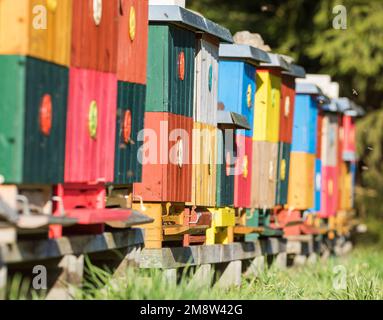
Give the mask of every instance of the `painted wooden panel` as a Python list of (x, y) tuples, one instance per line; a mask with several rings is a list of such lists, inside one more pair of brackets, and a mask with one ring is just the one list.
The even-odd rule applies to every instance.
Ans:
[(192, 157), (193, 161), (192, 192), (192, 204), (196, 206), (209, 207), (214, 207), (216, 203), (216, 196), (217, 174), (216, 168), (217, 158), (217, 128), (214, 126), (194, 122), (193, 131), (193, 142)]
[(119, 14), (118, 37), (117, 77), (120, 81), (136, 83), (142, 84), (146, 84), (147, 57), (148, 47), (148, 0), (119, 0)]
[(281, 77), (280, 72), (268, 70), (269, 69), (257, 69), (256, 80), (256, 88), (254, 122), (254, 132), (253, 139), (257, 141), (279, 142), (280, 111), (281, 95)]
[(236, 137), (237, 154), (237, 158), (235, 170), (235, 182), (234, 203), (235, 208), (250, 208), (251, 201), (252, 164), (253, 145), (252, 138), (237, 134)]
[(274, 143), (261, 141), (253, 141), (252, 170), (252, 175), (251, 208), (267, 209), (272, 208), (276, 205), (276, 192), (277, 174), (278, 152), (278, 143)]
[(247, 120), (251, 127), (251, 130), (238, 130), (237, 133), (249, 137), (253, 137), (254, 110), (254, 106), (256, 87), (255, 77), (256, 73), (255, 67), (244, 62), (238, 61), (224, 61), (220, 61), (219, 80), (219, 103), (224, 110), (235, 112), (246, 117)]
[(350, 166), (352, 188), (351, 195), (352, 197), (351, 202), (351, 206), (354, 207), (355, 201), (355, 191), (356, 181), (357, 167), (357, 163), (351, 161)]
[(217, 110), (218, 88), (218, 61), (219, 57), (218, 53), (219, 49), (219, 44), (210, 42), (203, 38), (198, 40), (197, 41), (197, 45), (195, 65), (195, 81), (194, 108), (193, 117), (194, 121), (215, 126), (217, 125)]
[(355, 159), (356, 145), (356, 137), (355, 118), (345, 115), (343, 117), (343, 139), (342, 158), (345, 160), (351, 160)]
[[(72, 20), (72, 0), (2, 0), (0, 3), (0, 30), (6, 30), (6, 32), (0, 32), (0, 54), (15, 55), (26, 55), (62, 65), (69, 66)], [(46, 19), (43, 17), (46, 13)]]
[(144, 143), (142, 151), (143, 161), (143, 165), (142, 182), (134, 184), (134, 194), (142, 197), (144, 201), (179, 202), (191, 202), (192, 170), (192, 133), (193, 123), (192, 118), (169, 113), (155, 112), (147, 112), (145, 115), (145, 132)]
[(322, 145), (323, 127), (323, 121), (324, 113), (320, 110), (318, 110), (317, 127), (317, 139), (316, 156), (319, 160), (321, 158), (322, 152)]
[(139, 133), (144, 127), (144, 118), (146, 91), (146, 85), (136, 84), (118, 81), (117, 115), (116, 130), (115, 161), (114, 170), (114, 183), (121, 184), (128, 184), (141, 181), (142, 173), (142, 159), (141, 148), (143, 141), (139, 137)]
[(280, 120), (279, 141), (290, 144), (292, 143), (293, 122), (294, 118), (295, 94), (295, 78), (291, 77), (287, 75), (282, 75), (281, 94)]
[(118, 25), (119, 1), (98, 0), (78, 1), (73, 1), (72, 49), (71, 54), (71, 67), (96, 70), (103, 72), (116, 72), (117, 68), (118, 32)]
[(323, 166), (322, 162), (322, 188), (321, 203), (321, 207), (320, 216), (323, 218), (327, 218), (335, 215), (337, 211), (338, 207), (338, 194), (339, 196), (338, 187), (338, 168), (336, 167)]
[(147, 102), (146, 111), (157, 112), (170, 112), (176, 114), (192, 117), (193, 113), (194, 91), (195, 50), (196, 38), (194, 32), (174, 26), (160, 25), (156, 24), (149, 26), (148, 68), (147, 73)]
[(339, 209), (342, 210), (351, 210), (353, 207), (353, 175), (351, 165), (351, 163), (347, 162), (342, 162), (340, 165), (339, 188)]
[(277, 175), (276, 198), (276, 205), (283, 205), (287, 204), (288, 194), (289, 171), (290, 169), (290, 159), (291, 145), (287, 143), (279, 142), (278, 145), (278, 156)]
[(338, 158), (338, 151), (339, 153), (338, 146), (338, 116), (335, 114), (330, 114), (328, 113), (324, 115), (322, 123), (322, 138), (321, 158), (323, 166), (337, 166)]
[(17, 56), (0, 56), (0, 70), (8, 76), (0, 78), (0, 93), (2, 97), (0, 101), (0, 173), (7, 183), (35, 183), (42, 184), (63, 182), (64, 172), (65, 135), (68, 86), (68, 72), (67, 68), (32, 58)]
[(290, 209), (297, 210), (304, 210), (312, 208), (314, 205), (314, 196), (315, 156), (316, 155), (302, 152), (291, 152), (290, 157), (289, 191), (288, 192), (288, 205)]
[(317, 105), (313, 97), (307, 95), (297, 94), (295, 100), (294, 117), (293, 134), (292, 151), (297, 152), (303, 152), (307, 153), (316, 154), (317, 138), (317, 122), (318, 112)]
[(65, 182), (69, 183), (88, 182), (94, 182), (99, 181), (108, 182), (112, 182), (114, 178), (114, 156), (115, 150), (116, 128), (117, 96), (117, 80), (114, 74), (106, 73), (90, 70), (71, 68), (70, 71), (66, 142), (65, 175)]
[(298, 210), (282, 210), (277, 213), (278, 226), (283, 229), (284, 236), (293, 236), (300, 235), (301, 233), (301, 227), (300, 225), (296, 225), (286, 226), (289, 222), (293, 222), (300, 221), (302, 218), (302, 213)]
[(315, 212), (320, 212), (321, 208), (321, 203), (322, 183), (322, 164), (321, 160), (317, 158), (316, 160), (315, 158), (315, 180), (314, 199), (314, 206), (312, 211)]
[[(246, 209), (246, 225), (252, 227), (258, 227), (259, 225), (259, 210), (257, 209)], [(245, 235), (245, 241), (254, 241), (258, 240), (259, 236), (260, 235), (256, 233), (253, 233)]]
[(218, 149), (217, 150), (217, 195), (216, 199), (217, 203), (217, 207), (234, 206), (234, 185), (235, 181), (234, 177), (235, 171), (235, 165), (237, 154), (236, 146), (235, 141), (235, 135), (234, 130), (224, 130), (220, 129), (216, 132), (218, 133), (217, 140)]

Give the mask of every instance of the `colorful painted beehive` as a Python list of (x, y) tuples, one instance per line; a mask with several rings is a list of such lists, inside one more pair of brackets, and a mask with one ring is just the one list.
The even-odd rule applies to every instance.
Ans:
[(316, 158), (315, 161), (315, 181), (314, 200), (314, 206), (312, 209), (312, 211), (317, 213), (321, 211), (321, 204), (322, 184), (322, 163), (320, 159)]
[(143, 167), (142, 174), (142, 182), (134, 184), (134, 194), (143, 198), (144, 201), (155, 202), (191, 202), (192, 170), (192, 147), (193, 143), (192, 135), (193, 123), (192, 118), (187, 117), (170, 113), (156, 112), (147, 112), (145, 116), (145, 134), (142, 152)]
[(274, 143), (261, 141), (253, 141), (252, 169), (251, 208), (270, 209), (276, 205), (276, 197), (278, 154), (278, 143)]
[(327, 167), (322, 165), (322, 188), (321, 203), (321, 207), (320, 216), (323, 218), (328, 218), (335, 215), (337, 211), (338, 207), (338, 197), (339, 193), (338, 188), (338, 184), (339, 176), (337, 167)]
[(315, 171), (315, 155), (313, 154), (301, 152), (291, 152), (290, 157), (290, 171), (289, 176), (288, 199), (288, 203), (289, 209), (294, 210), (305, 210), (314, 207), (314, 183), (315, 179), (314, 175)]
[(342, 210), (351, 210), (353, 207), (353, 179), (352, 164), (348, 162), (342, 162), (340, 165), (339, 188), (339, 209)]
[(322, 123), (321, 155), (322, 165), (327, 166), (336, 167), (338, 164), (338, 143), (339, 139), (338, 134), (339, 129), (338, 124), (338, 115), (333, 113), (324, 113)]
[(292, 142), (293, 125), (294, 117), (295, 95), (295, 78), (305, 78), (305, 71), (302, 67), (295, 64), (291, 63), (288, 71), (282, 71), (281, 94), (280, 122), (279, 135), (279, 141), (285, 143), (291, 144)]
[[(69, 66), (70, 58), (72, 19), (72, 0), (20, 0), (16, 1), (8, 0), (2, 0), (0, 3), (0, 30), (6, 30), (6, 32), (0, 32), (0, 54), (29, 56), (55, 63), (60, 65)], [(76, 4), (82, 1), (74, 1)]]
[(118, 81), (118, 87), (117, 110), (116, 137), (114, 173), (114, 184), (128, 184), (141, 181), (142, 171), (142, 145), (143, 139), (139, 136), (144, 127), (144, 116), (145, 104), (146, 86), (141, 84)]
[(117, 68), (117, 79), (120, 81), (139, 84), (146, 84), (148, 44), (148, 0), (119, 0), (118, 27), (118, 45)]
[[(102, 72), (109, 72), (116, 73), (117, 69), (118, 45), (119, 19), (119, 14), (124, 8), (121, 1), (94, 0), (92, 1), (73, 1), (73, 12), (71, 56), (71, 61), (70, 66), (78, 68), (96, 70)], [(126, 36), (128, 37), (129, 28), (126, 28)]]
[(254, 129), (253, 139), (256, 141), (266, 141), (275, 143), (279, 141), (280, 115), (281, 93), (281, 73), (283, 70), (288, 71), (289, 69), (287, 62), (280, 56), (275, 54), (269, 54), (270, 63), (261, 63), (257, 69), (256, 82), (256, 88), (254, 120)]
[(196, 206), (209, 207), (214, 207), (216, 203), (217, 170), (216, 164), (217, 162), (217, 128), (211, 125), (194, 122), (193, 127), (193, 134), (192, 163), (193, 165), (191, 193), (192, 191), (192, 199), (191, 204)]
[(276, 175), (277, 182), (276, 187), (276, 205), (282, 205), (287, 204), (288, 192), (289, 175), (290, 165), (290, 159), (291, 145), (287, 143), (279, 142), (278, 147), (277, 177)]
[(235, 213), (235, 210), (231, 208), (218, 208), (214, 209), (209, 209), (212, 214), (212, 226), (206, 232), (206, 245), (221, 244), (225, 244), (232, 243), (234, 240)]
[(5, 76), (0, 79), (0, 92), (2, 96), (0, 103), (0, 173), (6, 183), (14, 183), (53, 184), (62, 182), (64, 177), (65, 129), (65, 124), (67, 109), (68, 79), (68, 72), (66, 68), (33, 58), (18, 56), (0, 56), (0, 68)]
[(117, 93), (117, 80), (114, 74), (82, 69), (70, 68), (68, 112), (67, 117), (66, 140), (65, 177), (65, 183), (113, 182), (114, 178), (114, 162), (116, 131)]

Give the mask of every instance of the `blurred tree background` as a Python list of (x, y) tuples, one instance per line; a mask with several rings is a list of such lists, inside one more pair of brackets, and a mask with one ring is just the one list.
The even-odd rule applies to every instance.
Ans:
[[(348, 97), (365, 108), (368, 113), (364, 118), (358, 121), (358, 153), (360, 157), (359, 174), (358, 180), (361, 187), (357, 189), (357, 204), (362, 213), (376, 212), (383, 216), (381, 208), (383, 204), (383, 161), (382, 157), (383, 139), (383, 0), (375, 0), (258, 0), (186, 0), (187, 7), (200, 12), (208, 18), (229, 28), (233, 34), (238, 31), (247, 30), (253, 33), (259, 33), (267, 44), (276, 52), (292, 56), (297, 63), (305, 67), (308, 73), (323, 73), (330, 74), (334, 80), (340, 83), (340, 95)], [(333, 20), (339, 12), (332, 13), (335, 5), (343, 5), (347, 11), (347, 29), (333, 29)]]

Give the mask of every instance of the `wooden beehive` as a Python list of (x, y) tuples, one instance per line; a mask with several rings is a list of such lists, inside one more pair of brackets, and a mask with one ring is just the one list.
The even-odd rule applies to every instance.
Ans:
[(288, 208), (295, 210), (306, 210), (312, 208), (314, 205), (314, 188), (315, 160), (315, 156), (316, 155), (302, 152), (291, 152), (290, 157), (290, 171), (289, 175), (288, 198)]
[(148, 47), (148, 0), (119, 0), (118, 25), (118, 45), (117, 68), (117, 77), (119, 81), (142, 84), (146, 84), (147, 57)]
[(248, 137), (238, 134), (236, 136), (237, 154), (237, 158), (235, 172), (234, 204), (235, 208), (250, 208), (251, 204), (252, 180), (252, 166), (253, 146), (252, 137)]
[(0, 31), (0, 54), (11, 55), (19, 55), (28, 56), (41, 59), (61, 65), (69, 66), (72, 22), (72, 0), (2, 0), (0, 3)]
[(344, 114), (342, 124), (343, 130), (342, 135), (343, 141), (342, 156), (343, 160), (347, 161), (351, 161), (355, 160), (356, 156), (355, 157), (356, 149), (356, 137), (355, 118)]
[(275, 207), (276, 202), (277, 169), (278, 157), (278, 143), (274, 143), (262, 141), (253, 141), (252, 169), (251, 208), (267, 209)]
[(139, 136), (140, 132), (144, 127), (144, 114), (145, 108), (146, 86), (141, 84), (131, 83), (118, 81), (117, 116), (116, 125), (114, 177), (114, 183), (119, 184), (126, 184), (141, 181), (142, 173), (142, 158), (141, 149), (144, 138)]
[(284, 143), (291, 144), (292, 142), (292, 137), (294, 116), (295, 96), (295, 78), (287, 75), (282, 75), (281, 92), (281, 97), (280, 120), (279, 137), (279, 141)]
[(353, 175), (352, 171), (351, 164), (347, 162), (342, 162), (340, 165), (339, 188), (339, 209), (342, 210), (351, 210), (353, 207)]
[[(119, 10), (119, 1), (101, 0), (90, 0), (86, 1), (73, 1), (73, 22), (72, 26), (71, 59), (70, 67), (95, 70), (103, 72), (109, 72), (116, 73), (117, 69), (118, 34)], [(128, 30), (125, 31), (128, 35)]]
[(218, 62), (219, 40), (207, 35), (202, 35), (197, 41), (195, 67), (194, 104), (193, 117), (194, 121), (215, 126), (217, 125), (217, 114), (218, 84)]
[(113, 182), (114, 174), (116, 127), (117, 93), (117, 80), (114, 74), (106, 73), (90, 70), (70, 68), (69, 95), (66, 135), (65, 183), (94, 182)]
[(68, 75), (67, 68), (32, 58), (20, 56), (0, 56), (0, 69), (4, 75), (0, 80), (0, 93), (2, 97), (0, 101), (0, 174), (7, 183), (35, 183), (40, 184), (59, 183), (63, 181), (64, 174), (65, 132), (65, 124), (67, 109)]
[(192, 204), (196, 206), (209, 207), (214, 207), (216, 203), (217, 170), (216, 166), (217, 160), (217, 128), (211, 125), (194, 122), (193, 129), (193, 143), (192, 156), (193, 162), (192, 185), (191, 189), (192, 193)]
[(287, 143), (279, 142), (278, 145), (278, 159), (277, 170), (276, 201), (276, 205), (283, 205), (287, 204), (288, 192), (289, 175), (290, 165), (290, 159), (291, 145)]
[(314, 212), (320, 212), (321, 210), (321, 204), (322, 184), (322, 163), (320, 159), (316, 158), (315, 161), (315, 184), (314, 189), (315, 187), (314, 202), (314, 207), (312, 208)]
[(322, 127), (322, 137), (321, 141), (322, 145), (321, 150), (321, 158), (323, 166), (337, 166), (339, 149), (338, 148), (338, 133), (339, 129), (338, 124), (338, 114), (333, 114), (327, 113), (323, 116)]
[(192, 118), (169, 113), (157, 112), (147, 112), (145, 115), (145, 134), (142, 155), (143, 159), (142, 182), (134, 184), (134, 194), (142, 197), (144, 201), (177, 202), (191, 202), (192, 172), (192, 147), (193, 143), (192, 134), (193, 123)]
[(321, 207), (320, 216), (323, 218), (328, 218), (335, 215), (337, 211), (338, 207), (338, 194), (339, 196), (338, 183), (339, 178), (338, 171), (338, 167), (322, 166), (322, 188), (321, 203)]

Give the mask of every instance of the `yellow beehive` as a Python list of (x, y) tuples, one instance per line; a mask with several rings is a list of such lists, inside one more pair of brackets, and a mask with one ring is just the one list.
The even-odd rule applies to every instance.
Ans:
[(217, 145), (217, 128), (213, 126), (195, 122), (193, 130), (193, 164), (192, 187), (192, 204), (196, 206), (205, 207), (212, 207), (216, 205), (216, 181)]
[(70, 60), (72, 13), (72, 0), (0, 0), (0, 54), (15, 55), (26, 55), (69, 67)]
[(209, 210), (212, 214), (212, 224), (211, 228), (207, 229), (206, 234), (206, 245), (219, 244), (225, 244), (232, 243), (234, 240), (235, 213), (235, 209), (231, 208), (210, 208)]
[(314, 205), (314, 192), (315, 160), (315, 156), (316, 155), (302, 152), (292, 152), (290, 156), (290, 168), (289, 179), (288, 200), (288, 204), (289, 208), (293, 208), (297, 210), (304, 210), (312, 208)]
[(256, 75), (257, 88), (255, 98), (254, 130), (253, 140), (258, 141), (278, 142), (279, 138), (280, 107), (281, 91), (281, 77), (266, 70), (257, 71), (257, 77)]
[(352, 190), (353, 190), (352, 183), (352, 174), (348, 166), (344, 161), (340, 165), (340, 178), (339, 185), (340, 201), (339, 205), (341, 210), (351, 210), (352, 208), (352, 197), (353, 199)]

